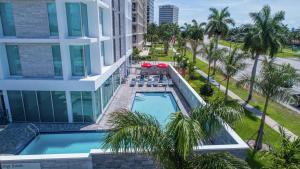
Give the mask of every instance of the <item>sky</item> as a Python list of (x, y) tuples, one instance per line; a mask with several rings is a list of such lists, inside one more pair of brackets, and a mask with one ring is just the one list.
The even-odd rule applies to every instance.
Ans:
[(155, 0), (155, 22), (158, 23), (158, 16), (159, 10), (158, 5), (170, 4), (175, 5), (179, 7), (179, 25), (182, 25), (187, 22), (188, 24), (192, 19), (196, 19), (199, 22), (206, 22), (209, 14), (209, 8), (214, 7), (218, 9), (221, 9), (228, 6), (232, 18), (236, 21), (236, 26), (247, 23), (252, 23), (252, 22), (249, 16), (249, 12), (258, 12), (264, 5), (268, 4), (271, 8), (273, 13), (282, 10), (286, 12), (285, 19), (284, 23), (288, 25), (291, 29), (292, 27), (299, 28), (300, 26), (300, 0)]

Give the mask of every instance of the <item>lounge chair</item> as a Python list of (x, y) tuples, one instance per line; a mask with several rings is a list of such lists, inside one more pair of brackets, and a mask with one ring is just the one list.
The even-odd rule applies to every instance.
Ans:
[(138, 82), (138, 86), (141, 87), (145, 86), (144, 85), (144, 80), (140, 79)]
[(172, 80), (170, 78), (168, 81), (168, 86), (173, 87), (174, 85)]
[(153, 84), (153, 80), (152, 79), (148, 79), (146, 86), (149, 87), (151, 87)]
[(136, 84), (136, 79), (135, 78), (131, 79), (130, 86), (130, 87), (134, 87)]
[(154, 78), (152, 84), (155, 88), (156, 87), (159, 85), (159, 79)]

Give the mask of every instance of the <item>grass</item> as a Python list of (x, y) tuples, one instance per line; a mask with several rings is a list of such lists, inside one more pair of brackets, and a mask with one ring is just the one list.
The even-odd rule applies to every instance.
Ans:
[[(276, 102), (275, 102), (270, 101), (268, 109), (268, 113), (267, 114), (281, 125), (285, 127), (297, 135), (300, 136), (300, 114), (297, 113), (287, 108)], [(236, 81), (233, 79), (231, 79), (229, 87), (229, 89), (241, 97), (242, 99), (246, 100), (248, 95), (248, 90), (243, 88), (238, 88), (236, 85)], [(253, 106), (261, 110), (262, 110), (264, 106), (265, 98), (262, 96), (254, 92), (253, 99), (250, 103)], [(208, 68), (207, 64), (198, 59), (197, 60), (196, 67), (201, 70), (207, 73)], [(225, 85), (224, 76), (218, 71), (214, 77), (216, 81), (217, 81), (223, 85)], [(190, 59), (192, 59), (192, 55), (189, 51), (186, 56)]]
[[(258, 129), (259, 128), (260, 120), (249, 112), (245, 110), (245, 114), (242, 116), (242, 120), (238, 122), (232, 126), (233, 128), (242, 139), (246, 141), (249, 140), (255, 140)], [(259, 152), (254, 155), (250, 150), (249, 152), (246, 160), (251, 167), (257, 169), (255, 168), (270, 167), (271, 165), (271, 161), (267, 158), (269, 157), (265, 157), (263, 152)], [(280, 145), (280, 135), (268, 126), (265, 126), (265, 128), (264, 143), (270, 145), (275, 148), (278, 148)], [(195, 76), (195, 80), (188, 80), (189, 84), (198, 92), (199, 92), (201, 85), (202, 87), (205, 83), (205, 79), (198, 74), (196, 75)], [(214, 86), (213, 87), (215, 92), (213, 97), (224, 96), (224, 93)], [(205, 64), (201, 63), (196, 64), (198, 65), (205, 66)]]
[[(299, 58), (300, 56), (299, 51), (300, 53), (300, 50), (296, 51), (294, 51), (290, 48), (284, 48), (275, 56), (283, 58)], [(240, 48), (238, 49), (242, 49), (243, 44), (241, 43), (233, 43), (235, 42), (230, 43), (229, 41), (221, 40), (220, 39), (219, 44), (220, 44), (227, 47), (230, 47), (230, 44), (232, 48), (235, 47)]]

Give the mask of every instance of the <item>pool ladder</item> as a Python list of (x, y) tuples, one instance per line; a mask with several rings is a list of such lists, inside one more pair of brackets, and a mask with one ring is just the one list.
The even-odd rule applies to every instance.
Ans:
[(34, 124), (33, 123), (29, 123), (29, 125), (27, 127), (29, 131), (33, 132), (35, 136), (38, 136), (40, 132), (38, 127)]

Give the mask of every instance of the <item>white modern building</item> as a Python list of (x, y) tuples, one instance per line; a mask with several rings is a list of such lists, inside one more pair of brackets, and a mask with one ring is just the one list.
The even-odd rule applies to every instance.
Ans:
[(111, 99), (118, 88), (122, 80), (127, 74), (127, 69), (132, 51), (132, 15), (131, 11), (132, 7), (131, 0), (0, 0), (0, 90), (3, 94), (4, 106), (7, 111), (10, 122), (39, 122), (70, 123), (95, 122), (100, 119)]
[(163, 6), (159, 6), (159, 23), (160, 25), (166, 23), (171, 23), (178, 24), (178, 22), (179, 8), (173, 5), (161, 5)]
[(147, 0), (147, 23), (149, 24), (154, 23), (154, 0)]

